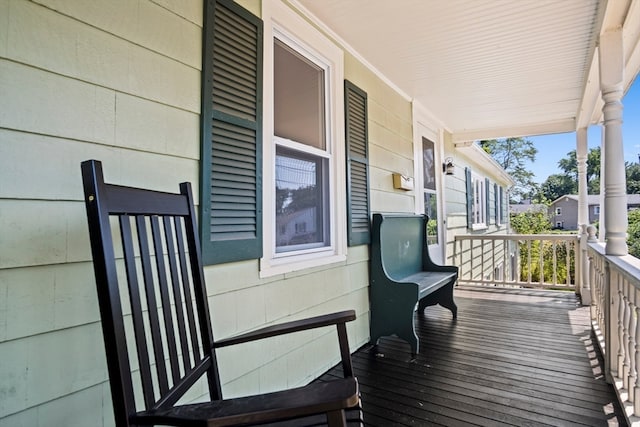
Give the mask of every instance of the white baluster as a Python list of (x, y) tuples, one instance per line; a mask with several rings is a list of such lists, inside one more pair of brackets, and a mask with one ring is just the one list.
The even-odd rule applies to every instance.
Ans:
[(628, 286), (629, 293), (629, 341), (628, 345), (629, 363), (629, 370), (627, 378), (627, 387), (629, 391), (629, 401), (633, 402), (637, 376), (637, 367), (636, 360), (637, 354), (636, 350), (637, 344), (636, 338), (637, 332), (637, 310), (632, 293), (635, 293), (635, 289), (631, 286)]
[(630, 365), (629, 343), (630, 339), (629, 335), (630, 317), (630, 303), (623, 283), (619, 286), (622, 290), (624, 315), (623, 320), (623, 340), (619, 343), (623, 353), (623, 364), (622, 371), (619, 371), (619, 376), (623, 382), (623, 388), (628, 389), (628, 377)]
[[(629, 395), (630, 401), (633, 396), (634, 410), (634, 416), (640, 416), (640, 379), (637, 373), (637, 367), (640, 366), (640, 328), (637, 324), (640, 318), (640, 307), (634, 304), (635, 312), (634, 320), (636, 324), (635, 335), (635, 347), (634, 351), (635, 367), (635, 376), (633, 379), (633, 385), (633, 390), (629, 390)], [(634, 289), (634, 293), (637, 298), (638, 291)]]
[(622, 290), (619, 286), (617, 289), (617, 331), (618, 341), (617, 364), (616, 369), (618, 378), (623, 378), (625, 349), (624, 348), (624, 327), (623, 323), (624, 319), (624, 298)]

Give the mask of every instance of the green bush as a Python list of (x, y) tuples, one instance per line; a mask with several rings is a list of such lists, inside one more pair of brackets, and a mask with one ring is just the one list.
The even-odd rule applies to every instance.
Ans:
[(628, 212), (628, 234), (627, 241), (629, 253), (630, 254), (640, 259), (640, 209), (635, 209)]
[[(554, 270), (554, 242), (546, 241), (536, 241), (531, 242), (530, 251), (527, 242), (519, 242), (520, 263), (521, 267), (520, 274), (520, 280), (525, 282), (529, 280), (529, 273), (531, 273), (531, 281), (534, 283), (540, 281), (540, 254), (542, 245), (542, 264), (543, 278), (545, 282), (552, 282), (555, 270), (556, 283), (561, 284), (567, 284), (567, 274), (575, 271), (575, 250), (569, 252), (569, 273), (567, 270), (567, 252), (571, 249), (567, 247), (572, 244), (568, 242), (555, 242), (555, 256), (556, 264)], [(570, 276), (570, 283), (574, 283), (575, 278)], [(529, 263), (529, 256), (530, 254), (531, 263)]]
[[(531, 247), (525, 242), (519, 242), (520, 265), (520, 280), (527, 282), (531, 273), (531, 282), (540, 282), (540, 255), (542, 254), (542, 265), (543, 277), (546, 282), (552, 282), (555, 272), (556, 282), (565, 285), (568, 273), (566, 260), (569, 242), (559, 242), (555, 243), (556, 258), (555, 270), (553, 261), (554, 243), (547, 241), (545, 242), (531, 242)], [(558, 234), (551, 230), (552, 226), (546, 211), (528, 211), (517, 214), (512, 214), (510, 218), (512, 227), (517, 234)], [(569, 272), (575, 271), (575, 251), (570, 251)], [(570, 278), (570, 282), (574, 283), (574, 278)]]

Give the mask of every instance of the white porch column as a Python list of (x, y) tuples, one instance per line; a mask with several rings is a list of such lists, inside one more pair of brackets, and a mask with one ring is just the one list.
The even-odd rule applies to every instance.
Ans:
[(599, 214), (599, 219), (598, 242), (605, 242), (606, 229), (605, 224), (605, 200), (604, 196), (605, 192), (605, 185), (604, 172), (606, 168), (605, 163), (605, 154), (604, 145), (605, 135), (604, 126), (601, 124), (599, 124), (601, 133), (600, 138), (601, 153), (600, 174), (600, 188), (599, 207), (600, 205)]
[(579, 268), (576, 269), (576, 292), (581, 295), (582, 304), (587, 305), (591, 305), (591, 294), (589, 280), (589, 269), (587, 253), (587, 241), (588, 239), (587, 228), (589, 224), (588, 205), (587, 162), (587, 154), (588, 150), (587, 137), (587, 128), (581, 128), (576, 131), (576, 154), (578, 174), (578, 218), (580, 254), (579, 261)]
[(586, 233), (586, 227), (589, 223), (588, 212), (588, 202), (587, 197), (588, 193), (587, 172), (587, 144), (587, 128), (581, 128), (576, 131), (576, 153), (578, 176), (578, 221), (579, 227), (585, 226), (585, 230), (580, 229), (580, 233)]
[(621, 101), (623, 94), (623, 85), (624, 65), (622, 29), (605, 32), (600, 38), (599, 53), (600, 86), (604, 103), (603, 109), (605, 136), (604, 144), (605, 162), (604, 178), (605, 186), (605, 225), (606, 255), (627, 255), (628, 251), (626, 242), (627, 222), (626, 183), (624, 163), (622, 135), (622, 119), (623, 107)]

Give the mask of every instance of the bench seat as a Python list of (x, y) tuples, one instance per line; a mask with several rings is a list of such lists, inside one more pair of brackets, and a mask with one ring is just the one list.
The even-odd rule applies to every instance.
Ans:
[(404, 282), (417, 283), (419, 290), (419, 297), (421, 298), (429, 294), (445, 285), (453, 279), (454, 281), (457, 274), (448, 272), (433, 272), (429, 271), (427, 272), (419, 272), (408, 276), (401, 279), (400, 282)]
[(453, 298), (453, 289), (458, 276), (458, 267), (438, 265), (430, 259), (426, 237), (426, 227), (428, 219), (425, 215), (415, 215), (381, 214), (375, 213), (373, 217), (370, 272), (371, 322), (371, 342), (375, 345), (381, 336), (396, 335), (409, 343), (413, 354), (419, 353), (419, 342), (415, 330), (413, 317), (416, 307), (420, 313), (428, 306), (439, 304), (452, 312), (454, 320), (457, 316), (457, 307)]

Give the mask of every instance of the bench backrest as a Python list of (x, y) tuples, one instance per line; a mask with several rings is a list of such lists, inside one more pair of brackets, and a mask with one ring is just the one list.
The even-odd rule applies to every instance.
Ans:
[[(423, 251), (427, 249), (425, 235), (426, 219), (425, 215), (390, 215), (374, 214), (374, 223), (380, 219), (379, 236), (381, 260), (387, 274), (391, 279), (398, 280), (409, 275), (423, 270)], [(374, 226), (374, 233), (378, 231), (378, 227)]]

